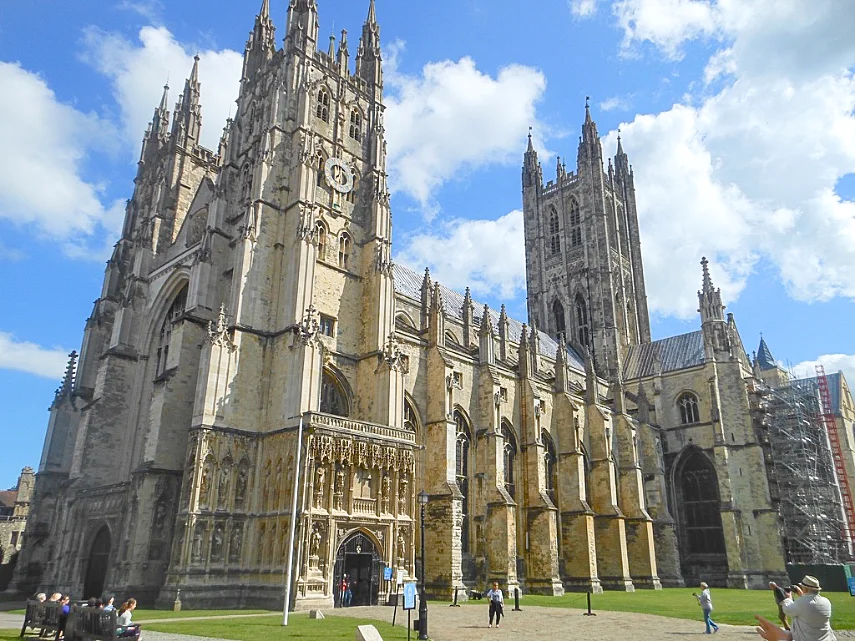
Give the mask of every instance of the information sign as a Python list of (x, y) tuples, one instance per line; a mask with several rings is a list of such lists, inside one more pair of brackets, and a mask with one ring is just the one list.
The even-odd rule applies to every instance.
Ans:
[(403, 593), (404, 599), (403, 610), (413, 610), (417, 607), (415, 603), (416, 597), (416, 586), (415, 582), (405, 582)]
[(851, 596), (855, 597), (855, 577), (852, 577), (847, 579), (848, 584), (849, 592)]
[(384, 569), (384, 581), (391, 581), (393, 571), (391, 566), (386, 566)]

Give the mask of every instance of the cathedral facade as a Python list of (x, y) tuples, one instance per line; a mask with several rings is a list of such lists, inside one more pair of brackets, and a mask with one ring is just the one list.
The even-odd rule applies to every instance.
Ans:
[(699, 332), (651, 342), (632, 169), (622, 148), (607, 162), (588, 109), (574, 174), (558, 163), (556, 179), (547, 183), (531, 143), (524, 156), (523, 183), (529, 324), (488, 307), (391, 261), (392, 227), (387, 181), (380, 29), (372, 0), (352, 65), (346, 31), (321, 51), (316, 0), (291, 0), (284, 48), (277, 48), (268, 0), (264, 0), (246, 47), (237, 115), (228, 121), (217, 152), (201, 147), (198, 58), (171, 115), (166, 89), (144, 139), (133, 196), (82, 342), (55, 397), (15, 588), (49, 587), (85, 597), (111, 589), (166, 606), (179, 599), (189, 607), (281, 604), (289, 556), (294, 562), (294, 604), (300, 608), (338, 604), (338, 585), (347, 574), (357, 604), (377, 603), (384, 597), (383, 568), (416, 577), (420, 532), (418, 493), (427, 492), (424, 571), (427, 591), (442, 598), (495, 582), (540, 594), (678, 586), (704, 579), (713, 584), (756, 588), (784, 575), (785, 558), (755, 398), (759, 380), (703, 263)]

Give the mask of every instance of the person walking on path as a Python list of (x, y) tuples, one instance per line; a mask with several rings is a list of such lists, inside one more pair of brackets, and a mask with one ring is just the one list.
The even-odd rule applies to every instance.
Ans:
[(794, 600), (790, 594), (782, 603), (783, 612), (792, 619), (791, 631), (784, 630), (758, 615), (754, 617), (761, 623), (757, 631), (761, 637), (770, 641), (838, 641), (830, 625), (832, 610), (830, 601), (819, 594), (822, 589), (817, 578), (807, 574), (800, 583), (793, 587), (800, 597)]
[(790, 630), (786, 615), (783, 610), (782, 604), (787, 597), (787, 593), (784, 589), (780, 587), (774, 582), (770, 582), (769, 587), (773, 592), (776, 604), (778, 608), (778, 615), (784, 629), (786, 630)]
[(700, 586), (702, 590), (700, 595), (693, 593), (702, 609), (706, 626), (705, 634), (710, 634), (719, 630), (719, 626), (711, 619), (711, 613), (713, 609), (709, 587), (706, 582), (701, 582)]
[(489, 627), (492, 628), (493, 620), (495, 614), (496, 628), (499, 628), (500, 623), (500, 619), (503, 615), (503, 593), (499, 586), (498, 582), (494, 582), (492, 588), (484, 595), (490, 600), (489, 607)]

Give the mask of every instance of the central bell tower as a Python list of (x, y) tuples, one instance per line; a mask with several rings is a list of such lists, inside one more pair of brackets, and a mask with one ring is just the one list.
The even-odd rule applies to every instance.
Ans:
[(527, 293), (529, 322), (557, 339), (562, 336), (580, 353), (591, 352), (598, 374), (614, 379), (619, 375), (628, 346), (651, 341), (640, 244), (633, 173), (619, 136), (616, 156), (605, 167), (601, 142), (587, 102), (584, 122), (578, 148), (576, 173), (568, 172), (565, 164), (558, 157), (555, 179), (544, 183), (543, 171), (530, 135), (522, 171)]

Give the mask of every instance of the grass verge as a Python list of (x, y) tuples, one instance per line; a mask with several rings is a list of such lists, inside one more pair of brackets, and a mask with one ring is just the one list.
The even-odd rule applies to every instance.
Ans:
[[(641, 590), (631, 593), (611, 591), (592, 595), (592, 610), (632, 612), (693, 620), (703, 620), (702, 612), (691, 592), (698, 592), (699, 588), (669, 588), (659, 591)], [(714, 609), (712, 617), (717, 622), (738, 625), (754, 625), (754, 614), (759, 614), (773, 621), (777, 621), (777, 608), (771, 591), (763, 590), (719, 589), (715, 587), (712, 591)], [(833, 612), (832, 627), (837, 630), (855, 629), (855, 599), (847, 593), (822, 592), (832, 603)], [(568, 593), (561, 597), (526, 595), (521, 600), (521, 608), (528, 606), (556, 607), (586, 609), (586, 594)], [(513, 608), (513, 599), (506, 599), (506, 608)], [(485, 601), (470, 602), (484, 605)]]
[(193, 635), (242, 641), (277, 641), (289, 639), (306, 639), (330, 641), (344, 640), (352, 641), (356, 627), (360, 625), (374, 625), (385, 641), (403, 640), (407, 638), (406, 626), (400, 624), (394, 627), (387, 623), (374, 620), (330, 616), (322, 620), (310, 620), (307, 613), (296, 613), (289, 616), (289, 624), (286, 628), (281, 625), (281, 618), (272, 616), (234, 619), (223, 619), (204, 621), (179, 621), (147, 625), (145, 629), (168, 633)]

